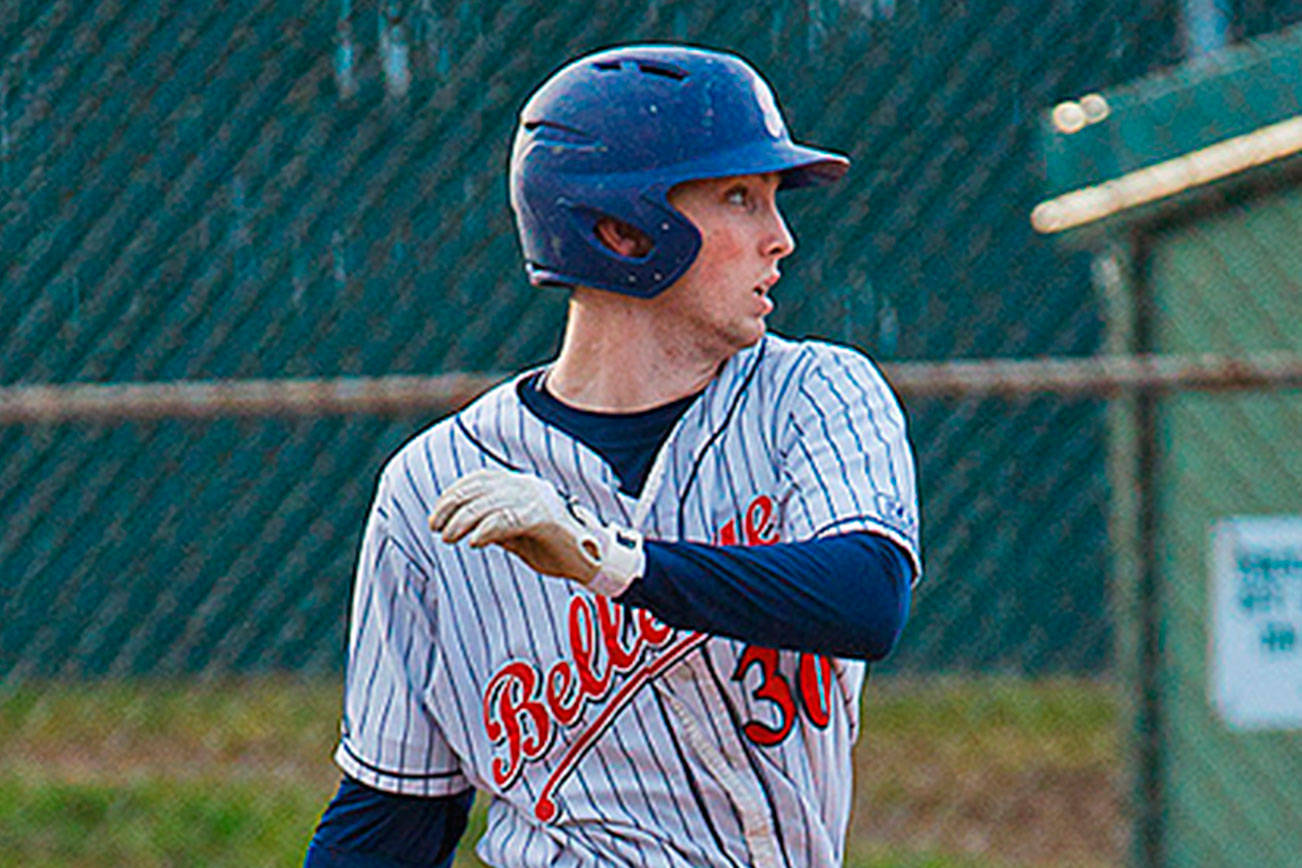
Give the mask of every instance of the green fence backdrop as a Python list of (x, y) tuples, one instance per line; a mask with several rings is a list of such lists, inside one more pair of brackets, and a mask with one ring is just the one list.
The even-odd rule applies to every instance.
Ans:
[[(520, 267), (502, 177), (515, 113), (530, 88), (571, 55), (620, 41), (669, 37), (737, 50), (773, 80), (796, 134), (850, 152), (855, 166), (830, 195), (794, 193), (785, 202), (800, 245), (777, 296), (776, 330), (852, 342), (882, 360), (1093, 354), (1102, 325), (1084, 255), (1069, 256), (1032, 232), (1027, 216), (1043, 190), (1034, 136), (1044, 110), (1058, 100), (1125, 80), (1179, 56), (1176, 26), (1165, 4), (956, 2), (652, 3), (284, 2), (5, 2), (0, 73), (3, 193), (0, 209), (0, 385), (510, 370), (546, 359), (556, 347), (564, 296), (528, 288)], [(402, 417), (74, 423), (0, 427), (0, 672), (8, 676), (339, 669), (350, 569), (370, 488), (383, 458), (431, 419), (418, 412)], [(896, 665), (904, 668), (1095, 672), (1106, 665), (1108, 628), (1100, 606), (1105, 566), (1101, 404), (1039, 397), (1011, 403), (968, 398), (907, 403), (919, 459), (929, 578)]]

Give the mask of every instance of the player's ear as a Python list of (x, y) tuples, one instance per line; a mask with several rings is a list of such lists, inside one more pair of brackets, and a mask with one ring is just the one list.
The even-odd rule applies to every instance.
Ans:
[(621, 255), (632, 258), (641, 258), (649, 254), (653, 246), (653, 240), (643, 232), (630, 224), (611, 217), (601, 217), (597, 222), (594, 229), (595, 233), (604, 246)]

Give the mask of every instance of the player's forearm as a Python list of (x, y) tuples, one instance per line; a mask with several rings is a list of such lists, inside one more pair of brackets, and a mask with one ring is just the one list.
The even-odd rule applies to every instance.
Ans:
[(860, 532), (825, 539), (758, 547), (719, 546), (693, 543), (646, 542), (646, 571), (618, 601), (647, 609), (668, 624), (777, 647), (872, 660), (884, 658), (894, 646), (906, 621), (910, 598), (911, 567), (905, 555), (893, 543), (877, 535)]

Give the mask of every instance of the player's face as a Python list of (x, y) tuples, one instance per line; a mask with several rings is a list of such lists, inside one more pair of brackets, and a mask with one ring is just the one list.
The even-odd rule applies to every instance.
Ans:
[(795, 243), (776, 204), (779, 175), (770, 173), (691, 181), (673, 188), (669, 202), (694, 223), (703, 238), (698, 256), (686, 273), (661, 296), (674, 327), (687, 330), (680, 336), (707, 343), (710, 350), (728, 355), (759, 340), (765, 332), (765, 318), (775, 307), (768, 294), (780, 275), (778, 263), (793, 251)]

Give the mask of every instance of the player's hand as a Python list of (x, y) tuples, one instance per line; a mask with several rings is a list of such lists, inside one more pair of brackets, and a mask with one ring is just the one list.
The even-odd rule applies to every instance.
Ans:
[(636, 531), (603, 523), (594, 513), (574, 500), (566, 500), (551, 483), (527, 473), (483, 468), (458, 479), (439, 496), (429, 518), (429, 526), (449, 544), (465, 539), (475, 549), (496, 543), (519, 557), (539, 573), (576, 580), (597, 593), (616, 597), (641, 575), (645, 566), (642, 536)]

